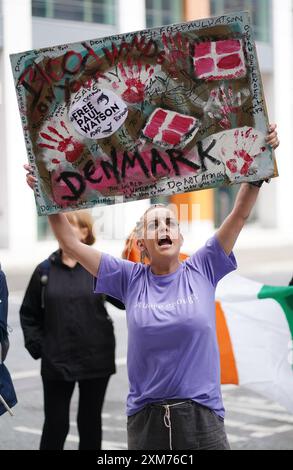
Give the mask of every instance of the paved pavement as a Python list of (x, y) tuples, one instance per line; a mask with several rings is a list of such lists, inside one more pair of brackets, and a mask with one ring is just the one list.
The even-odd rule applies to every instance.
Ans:
[[(23, 347), (22, 335), (18, 320), (18, 312), (20, 293), (11, 295), (10, 325), (13, 329), (11, 336), (11, 349), (8, 359), (7, 364), (12, 372), (19, 400), (19, 404), (14, 408), (15, 416), (12, 418), (7, 414), (0, 418), (0, 450), (19, 450), (38, 449), (43, 420), (42, 401), (42, 390), (39, 372), (39, 362), (32, 360)], [(227, 412), (226, 424), (229, 440), (233, 450), (254, 450), (258, 449), (271, 450), (287, 449), (293, 451), (293, 416), (277, 404), (269, 401), (241, 387), (223, 386), (223, 393), (224, 401)], [(113, 307), (108, 306), (114, 320), (117, 342), (117, 374), (111, 379), (103, 412), (103, 448), (108, 450), (113, 449), (119, 450), (126, 449), (126, 432), (125, 403), (128, 385), (126, 370), (126, 356), (127, 334), (124, 313), (117, 310)], [(72, 399), (71, 415), (71, 426), (65, 449), (77, 449), (78, 443), (76, 420), (78, 395), (76, 390)]]
[[(20, 404), (15, 407), (15, 416), (12, 418), (6, 414), (0, 418), (0, 450), (37, 449), (39, 442), (43, 421), (41, 381), (39, 375), (39, 362), (34, 361), (24, 349), (18, 317), (18, 311), (23, 292), (30, 275), (29, 268), (22, 271), (8, 270), (8, 278), (10, 289), (10, 308), (9, 321), (13, 331), (11, 335), (11, 349), (8, 357), (7, 364), (12, 372)], [(229, 439), (233, 449), (293, 450), (293, 416), (277, 404), (269, 401), (241, 387), (225, 386), (222, 391), (227, 412), (226, 425)], [(126, 449), (126, 429), (125, 406), (128, 384), (126, 372), (126, 358), (127, 334), (124, 313), (109, 305), (109, 309), (114, 321), (117, 341), (117, 374), (111, 379), (103, 412), (103, 449)], [(293, 251), (290, 245), (275, 248), (271, 247), (253, 249), (249, 248), (236, 251), (240, 274), (247, 275), (251, 278), (268, 284), (285, 285), (291, 279), (293, 270)], [(77, 391), (74, 392), (71, 410), (71, 428), (66, 444), (66, 449), (76, 449), (78, 445), (76, 421), (77, 403)]]

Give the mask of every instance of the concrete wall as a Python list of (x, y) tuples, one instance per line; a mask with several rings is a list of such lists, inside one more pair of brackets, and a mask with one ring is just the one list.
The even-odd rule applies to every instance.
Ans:
[(8, 212), (7, 208), (8, 200), (8, 182), (6, 144), (5, 119), (4, 96), (5, 89), (4, 88), (4, 54), (3, 50), (0, 50), (0, 143), (1, 141), (0, 150), (0, 160), (1, 164), (0, 179), (0, 247), (7, 248), (9, 243), (8, 218)]
[(292, 208), (293, 194), (293, 168), (292, 145), (293, 117), (293, 56), (292, 52), (293, 36), (293, 29), (292, 0), (282, 0), (282, 7), (279, 1), (273, 0), (273, 30), (274, 52), (274, 89), (275, 119), (278, 124), (281, 141), (281, 145), (280, 149), (277, 153), (278, 157), (278, 164), (280, 177), (277, 182), (277, 210), (275, 215), (277, 226), (284, 231), (288, 232), (293, 236), (293, 212)]
[[(0, 219), (2, 247), (8, 247), (15, 252), (16, 257), (19, 250), (29, 249), (34, 240), (36, 221), (33, 200), (32, 196), (26, 187), (22, 166), (26, 159), (26, 155), (22, 130), (19, 115), (10, 63), (9, 54), (32, 48), (31, 33), (31, 0), (2, 0), (3, 22), (3, 50), (1, 56), (1, 70), (2, 102), (0, 110), (1, 118), (0, 137), (1, 147), (1, 210)], [(2, 176), (2, 167), (4, 170)]]
[(116, 26), (104, 25), (100, 25), (89, 23), (46, 18), (33, 17), (32, 22), (32, 28), (33, 48), (42, 48), (66, 43), (77, 42), (115, 34), (117, 30)]

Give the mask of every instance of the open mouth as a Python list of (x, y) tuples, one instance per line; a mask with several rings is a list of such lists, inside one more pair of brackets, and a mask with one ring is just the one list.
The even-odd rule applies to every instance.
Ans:
[(161, 246), (171, 246), (173, 243), (170, 237), (169, 236), (165, 236), (158, 240), (158, 245)]

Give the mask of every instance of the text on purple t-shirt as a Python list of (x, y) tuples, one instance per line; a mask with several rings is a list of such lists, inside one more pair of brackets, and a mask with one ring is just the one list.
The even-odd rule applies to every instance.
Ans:
[(215, 308), (215, 290), (218, 282), (226, 275), (237, 268), (234, 255), (227, 256), (215, 235), (204, 246), (180, 265), (176, 272), (166, 275), (153, 275), (150, 266), (119, 259), (103, 253), (94, 292), (107, 294), (123, 301), (126, 307), (128, 330), (128, 349), (127, 360), (130, 389), (127, 401), (127, 415), (133, 415), (149, 403), (158, 402), (168, 399), (187, 398), (211, 409), (219, 416), (224, 418), (225, 411), (223, 406), (220, 383), (220, 359), (216, 331)]

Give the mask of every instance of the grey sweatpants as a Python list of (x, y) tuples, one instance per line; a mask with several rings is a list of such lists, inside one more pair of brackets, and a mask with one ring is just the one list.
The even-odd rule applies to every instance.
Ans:
[(128, 417), (127, 429), (128, 431), (128, 450), (230, 450), (225, 430), (224, 421), (208, 408), (198, 404), (191, 400), (178, 399), (176, 400), (167, 400), (162, 403), (150, 404), (134, 415)]

